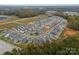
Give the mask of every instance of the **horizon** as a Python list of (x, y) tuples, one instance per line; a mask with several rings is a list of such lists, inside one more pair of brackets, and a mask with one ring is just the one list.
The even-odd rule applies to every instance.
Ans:
[(0, 4), (0, 6), (79, 6), (79, 4)]

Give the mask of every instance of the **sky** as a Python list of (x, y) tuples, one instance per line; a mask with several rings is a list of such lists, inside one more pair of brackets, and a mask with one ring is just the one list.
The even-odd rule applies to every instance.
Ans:
[(79, 4), (79, 0), (0, 0), (0, 5), (52, 5), (50, 4), (54, 5), (61, 4), (61, 5), (66, 4), (72, 4), (70, 5), (75, 4)]

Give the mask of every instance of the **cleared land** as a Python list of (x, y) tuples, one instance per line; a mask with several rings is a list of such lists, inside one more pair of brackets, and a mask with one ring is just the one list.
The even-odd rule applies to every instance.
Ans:
[(17, 25), (18, 24), (27, 24), (27, 23), (35, 21), (35, 20), (47, 18), (47, 16), (45, 15), (41, 15), (37, 16), (28, 18), (23, 18), (19, 19), (19, 18), (14, 20), (14, 18), (11, 22), (11, 20), (6, 20), (0, 21), (0, 29), (3, 30), (6, 28), (9, 29)]
[(64, 33), (65, 36), (74, 36), (79, 34), (79, 32), (76, 31), (69, 28), (66, 28), (65, 32)]

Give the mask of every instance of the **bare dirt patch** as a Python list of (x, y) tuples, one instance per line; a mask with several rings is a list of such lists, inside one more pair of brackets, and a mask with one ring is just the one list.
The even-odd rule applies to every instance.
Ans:
[(64, 34), (66, 36), (72, 36), (79, 35), (79, 32), (75, 30), (68, 28), (66, 28)]

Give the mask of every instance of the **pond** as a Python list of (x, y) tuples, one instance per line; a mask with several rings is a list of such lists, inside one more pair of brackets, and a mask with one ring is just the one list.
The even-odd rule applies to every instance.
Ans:
[(0, 16), (0, 20), (6, 20), (8, 18), (12, 18), (13, 16), (1, 15)]
[(0, 17), (0, 20), (2, 20), (6, 19), (6, 17)]

